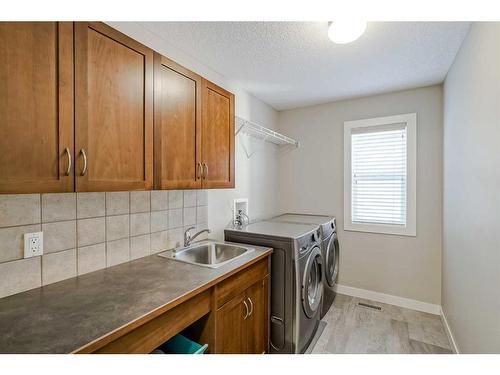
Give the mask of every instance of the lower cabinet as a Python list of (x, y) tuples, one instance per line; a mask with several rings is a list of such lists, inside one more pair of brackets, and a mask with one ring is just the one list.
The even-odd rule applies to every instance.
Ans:
[(248, 313), (247, 307), (245, 307), (246, 299), (246, 293), (242, 293), (225, 304), (224, 306), (217, 310), (216, 317), (216, 322), (217, 330), (216, 334), (217, 338), (217, 353), (221, 354), (228, 353), (246, 353), (247, 335), (247, 326), (246, 317)]
[(156, 310), (150, 315), (131, 322), (112, 332), (74, 351), (74, 353), (150, 353), (178, 333), (180, 333), (201, 344), (208, 344), (208, 353), (217, 354), (260, 354), (269, 352), (269, 278), (270, 256), (267, 256), (215, 284), (210, 288), (192, 296), (170, 308), (164, 307)]
[(215, 330), (215, 338), (212, 353), (226, 353), (257, 354), (269, 352), (269, 277), (270, 261), (269, 257), (233, 275), (216, 285), (214, 290), (215, 302), (214, 310)]
[(255, 284), (247, 290), (246, 295), (249, 302), (250, 313), (246, 320), (247, 331), (246, 342), (246, 353), (253, 353), (258, 354), (267, 352), (268, 334), (268, 324), (269, 320), (268, 311), (268, 281), (269, 277), (266, 278)]
[(268, 275), (265, 278), (257, 282), (241, 293), (234, 297), (217, 310), (216, 315), (216, 339), (217, 345), (216, 352), (222, 354), (230, 353), (237, 354), (259, 354), (267, 352), (268, 332)]

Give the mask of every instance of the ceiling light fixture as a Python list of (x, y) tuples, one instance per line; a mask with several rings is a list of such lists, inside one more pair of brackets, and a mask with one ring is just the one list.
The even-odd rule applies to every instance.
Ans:
[(342, 20), (344, 21), (339, 21), (329, 22), (328, 31), (328, 35), (329, 39), (335, 43), (340, 44), (346, 44), (352, 42), (360, 37), (364, 32), (368, 23), (364, 21)]

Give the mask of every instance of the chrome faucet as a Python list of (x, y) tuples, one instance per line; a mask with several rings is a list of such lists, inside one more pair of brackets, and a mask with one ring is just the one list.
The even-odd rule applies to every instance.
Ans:
[(184, 236), (184, 247), (185, 247), (189, 246), (194, 239), (200, 235), (205, 232), (207, 233), (211, 233), (211, 230), (207, 228), (208, 229), (204, 229), (198, 232), (193, 235), (191, 235), (190, 231), (193, 229), (195, 229), (194, 225), (193, 227), (190, 227), (185, 231)]

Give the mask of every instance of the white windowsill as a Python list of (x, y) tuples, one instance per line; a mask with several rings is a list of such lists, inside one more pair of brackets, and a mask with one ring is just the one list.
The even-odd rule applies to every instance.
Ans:
[(405, 226), (392, 225), (384, 224), (366, 224), (348, 223), (344, 223), (344, 231), (349, 231), (364, 232), (378, 234), (384, 234), (405, 236), (409, 236), (416, 237), (416, 228), (412, 228)]

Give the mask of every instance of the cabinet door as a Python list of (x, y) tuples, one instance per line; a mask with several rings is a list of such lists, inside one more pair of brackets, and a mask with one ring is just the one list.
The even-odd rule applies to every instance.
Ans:
[(235, 140), (234, 127), (234, 95), (229, 92), (206, 80), (203, 80), (202, 103), (202, 163), (204, 163), (204, 177), (202, 183), (204, 188), (234, 188), (234, 144)]
[(246, 321), (248, 333), (246, 343), (247, 344), (246, 353), (255, 354), (261, 354), (268, 351), (268, 323), (269, 319), (268, 312), (268, 277), (267, 277), (247, 289), (246, 293), (246, 297), (249, 304), (250, 313)]
[(155, 99), (154, 114), (155, 118), (154, 125), (154, 155), (155, 189), (188, 189), (201, 187), (200, 159), (201, 113), (201, 77), (193, 73), (159, 54), (155, 54), (155, 82), (154, 95)]
[(41, 22), (0, 22), (0, 193), (66, 192), (74, 190), (74, 174), (70, 164), (73, 154), (73, 23)]
[(241, 354), (246, 353), (246, 320), (243, 320), (247, 314), (247, 309), (245, 305), (246, 301), (246, 295), (243, 291), (243, 293), (233, 298), (217, 310), (216, 321), (216, 350), (217, 354)]
[(77, 165), (75, 170), (77, 191), (132, 190), (143, 190), (152, 188), (153, 110), (153, 51), (102, 23), (75, 23), (75, 78), (76, 92), (75, 105), (76, 135), (75, 142)]

